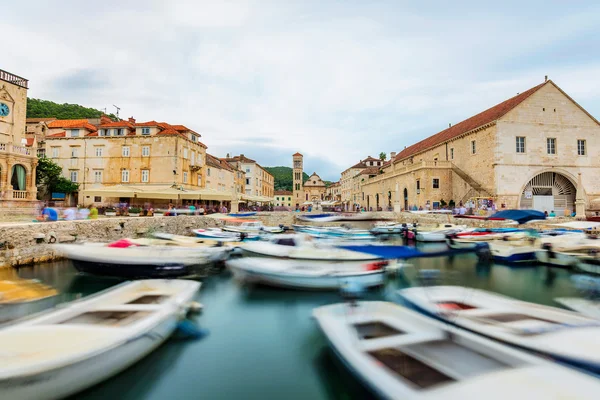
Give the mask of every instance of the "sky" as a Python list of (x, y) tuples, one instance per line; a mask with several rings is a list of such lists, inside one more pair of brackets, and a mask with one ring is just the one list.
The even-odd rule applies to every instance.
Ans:
[(5, 39), (0, 50), (0, 68), (30, 79), (29, 96), (64, 103), (75, 103), (115, 113), (114, 105), (120, 106), (120, 117), (183, 124), (200, 133), (211, 154), (221, 157), (242, 153), (264, 166), (291, 165), (294, 152), (302, 152), (306, 173), (318, 172), (323, 179), (338, 181), (341, 172), (365, 157), (398, 151), (544, 81), (545, 74), (596, 117), (600, 117), (600, 3), (555, 1), (449, 2), (267, 0), (255, 1), (69, 1), (23, 0), (2, 5), (0, 30)]

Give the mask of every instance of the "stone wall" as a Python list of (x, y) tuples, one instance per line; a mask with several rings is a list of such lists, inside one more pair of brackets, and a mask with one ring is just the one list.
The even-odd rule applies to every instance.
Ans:
[[(97, 242), (109, 242), (125, 237), (139, 237), (155, 231), (183, 235), (191, 235), (191, 229), (223, 226), (227, 222), (206, 216), (178, 216), (174, 217), (112, 217), (95, 220), (65, 221), (50, 223), (25, 223), (0, 225), (0, 268), (23, 265), (60, 259), (54, 244), (49, 242), (56, 238), (56, 243), (82, 242), (86, 241)], [(460, 219), (455, 219), (448, 215), (420, 214), (385, 212), (373, 213), (379, 217), (407, 223), (417, 222), (423, 226), (436, 226), (442, 223), (452, 223), (474, 227), (493, 227), (506, 226), (500, 221), (487, 221)], [(295, 217), (301, 213), (289, 212), (270, 212), (268, 213), (258, 213), (255, 218), (267, 226), (291, 225), (297, 222)], [(325, 225), (339, 225), (346, 222), (336, 222)], [(564, 222), (564, 220), (557, 218), (552, 223)], [(539, 227), (545, 224), (540, 223), (530, 227)], [(362, 222), (361, 224), (371, 224), (373, 222)]]

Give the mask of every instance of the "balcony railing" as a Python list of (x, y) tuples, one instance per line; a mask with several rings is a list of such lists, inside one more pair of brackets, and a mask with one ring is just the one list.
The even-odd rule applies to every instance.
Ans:
[(31, 151), (29, 148), (9, 143), (0, 143), (0, 152), (18, 154), (27, 155), (31, 155)]
[(14, 190), (12, 192), (12, 198), (15, 199), (27, 199), (28, 197), (28, 191)]
[(28, 80), (19, 76), (16, 75), (3, 70), (0, 70), (0, 80), (11, 83), (16, 85), (27, 89), (28, 87)]

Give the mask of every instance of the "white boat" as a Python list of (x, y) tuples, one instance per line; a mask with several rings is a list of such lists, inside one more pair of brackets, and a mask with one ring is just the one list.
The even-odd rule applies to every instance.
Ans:
[(241, 240), (240, 233), (223, 231), (222, 229), (218, 228), (206, 228), (202, 229), (196, 229), (192, 230), (196, 237), (206, 239), (224, 242), (235, 242)]
[(493, 339), (550, 357), (591, 371), (600, 372), (600, 321), (561, 309), (517, 300), (493, 293), (466, 287), (450, 286), (404, 288), (398, 292), (403, 299), (421, 311), (450, 323)]
[(489, 245), (491, 254), (495, 261), (507, 264), (529, 264), (537, 262), (537, 258), (536, 254), (538, 249), (532, 242), (527, 240), (515, 241), (492, 240), (487, 242)]
[(190, 303), (200, 287), (199, 282), (176, 280), (148, 280), (144, 281), (127, 282), (105, 291), (24, 320), (0, 330), (0, 398), (8, 400), (40, 400), (59, 399), (79, 392), (117, 374), (143, 358), (159, 346), (172, 334), (178, 322), (186, 313)]
[(335, 262), (337, 261), (361, 263), (379, 259), (378, 256), (371, 255), (364, 253), (341, 249), (329, 245), (329, 244), (312, 240), (309, 236), (294, 234), (286, 234), (284, 235), (278, 235), (267, 241), (260, 241), (243, 243), (239, 247), (245, 253), (251, 256), (266, 257), (273, 257), (281, 259), (292, 259), (308, 261), (322, 261)]
[(336, 214), (325, 213), (323, 214), (312, 214), (296, 215), (296, 219), (301, 221), (313, 223), (317, 223), (330, 222), (338, 221), (342, 218)]
[(457, 329), (392, 303), (376, 301), (370, 302), (363, 301), (354, 304), (336, 304), (319, 307), (313, 310), (313, 315), (335, 353), (356, 376), (381, 398), (399, 400), (441, 399), (446, 400), (489, 399), (497, 400), (516, 399), (596, 399), (600, 388), (598, 379), (463, 330)]
[(111, 247), (103, 243), (91, 243), (87, 244), (63, 244), (55, 245), (57, 250), (67, 258), (72, 261), (76, 269), (80, 272), (98, 275), (125, 278), (170, 278), (196, 276), (196, 266), (208, 264), (212, 262), (209, 254), (205, 252), (187, 251), (177, 247), (169, 247), (163, 246), (157, 247), (147, 246)]
[(402, 234), (404, 231), (415, 228), (417, 226), (415, 224), (411, 224), (390, 222), (385, 222), (381, 223), (376, 223), (370, 230), (371, 233), (375, 235), (398, 234)]
[(416, 235), (415, 240), (423, 242), (445, 242), (448, 236), (458, 233), (463, 232), (468, 228), (464, 225), (442, 224), (437, 227), (429, 230), (418, 229)]
[(229, 260), (225, 263), (238, 280), (251, 283), (261, 283), (274, 286), (298, 289), (321, 290), (335, 290), (349, 284), (355, 284), (362, 288), (384, 285), (385, 280), (385, 266), (389, 263), (378, 260), (360, 263), (348, 262), (311, 262), (299, 260), (289, 260), (270, 259), (258, 257), (244, 257)]
[(219, 241), (172, 234), (169, 233), (155, 232), (152, 238), (146, 238), (126, 239), (139, 246), (151, 246), (154, 248), (166, 247), (167, 248), (177, 248), (188, 254), (196, 254), (201, 258), (207, 257), (212, 262), (220, 262), (226, 260), (233, 250), (233, 244), (228, 243), (224, 244)]
[(556, 298), (554, 299), (557, 303), (588, 317), (594, 318), (600, 320), (600, 301), (581, 298)]
[(280, 233), (284, 230), (282, 226), (275, 227), (265, 226), (259, 221), (249, 221), (241, 223), (240, 225), (229, 225), (222, 228), (224, 231), (240, 233), (246, 233), (255, 234), (260, 232), (275, 233)]
[(539, 262), (550, 265), (578, 269), (587, 273), (600, 274), (600, 239), (592, 239), (581, 233), (561, 236), (549, 237), (544, 237), (539, 240), (539, 247), (536, 253), (536, 256)]

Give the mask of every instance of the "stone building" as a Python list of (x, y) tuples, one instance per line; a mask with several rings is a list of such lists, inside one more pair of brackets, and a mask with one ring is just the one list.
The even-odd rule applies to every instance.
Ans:
[(326, 190), (326, 185), (315, 171), (306, 182), (303, 182), (303, 156), (299, 153), (295, 153), (293, 156), (293, 199), (294, 207), (298, 208), (305, 204), (311, 203), (316, 205), (325, 200)]
[(291, 191), (280, 190), (274, 192), (275, 200), (275, 206), (286, 207), (291, 208), (292, 204), (293, 192)]
[[(200, 134), (182, 125), (173, 125), (162, 122), (151, 121), (140, 123), (131, 118), (127, 121), (112, 121), (107, 118), (103, 118), (96, 127), (85, 119), (79, 120), (56, 120), (49, 123), (46, 135), (46, 155), (62, 167), (65, 177), (79, 184), (78, 203), (86, 205), (93, 203), (100, 205), (108, 205), (120, 202), (135, 203), (151, 202), (156, 203), (179, 203), (184, 199), (201, 199), (195, 194), (182, 195), (183, 193), (205, 188), (206, 146), (199, 140)], [(213, 200), (226, 200), (224, 195), (215, 195)]]
[(346, 210), (353, 209), (355, 205), (359, 204), (358, 200), (361, 195), (360, 185), (364, 176), (357, 180), (356, 177), (363, 171), (368, 168), (377, 167), (382, 167), (384, 162), (383, 160), (374, 158), (369, 156), (365, 159), (360, 161), (356, 164), (342, 172), (340, 181), (341, 191), (341, 200)]
[(14, 211), (15, 209), (28, 210), (32, 209), (36, 204), (37, 190), (35, 183), (36, 177), (37, 158), (34, 151), (27, 146), (26, 129), (26, 115), (28, 80), (0, 69), (0, 211), (5, 211), (10, 208)]
[(326, 188), (326, 192), (325, 199), (329, 201), (336, 202), (341, 202), (342, 197), (341, 192), (341, 185), (339, 181), (333, 183)]
[(48, 124), (57, 118), (26, 118), (26, 137), (28, 142), (27, 146), (33, 149), (36, 153), (38, 157), (45, 157), (45, 136), (49, 129)]
[(274, 177), (254, 160), (246, 157), (242, 154), (230, 158), (229, 153), (224, 160), (245, 174), (245, 185), (243, 199), (254, 202), (269, 203), (273, 201), (274, 189)]
[(457, 204), (470, 202), (477, 203), (478, 199), (495, 202), (498, 208), (529, 208), (561, 214), (575, 210), (582, 217), (586, 203), (600, 194), (600, 123), (549, 79), (542, 83), (478, 114), (402, 150), (389, 165), (383, 168), (383, 173), (366, 179), (361, 188), (362, 205), (368, 208), (391, 206), (396, 210), (414, 207), (435, 208), (451, 201)]

